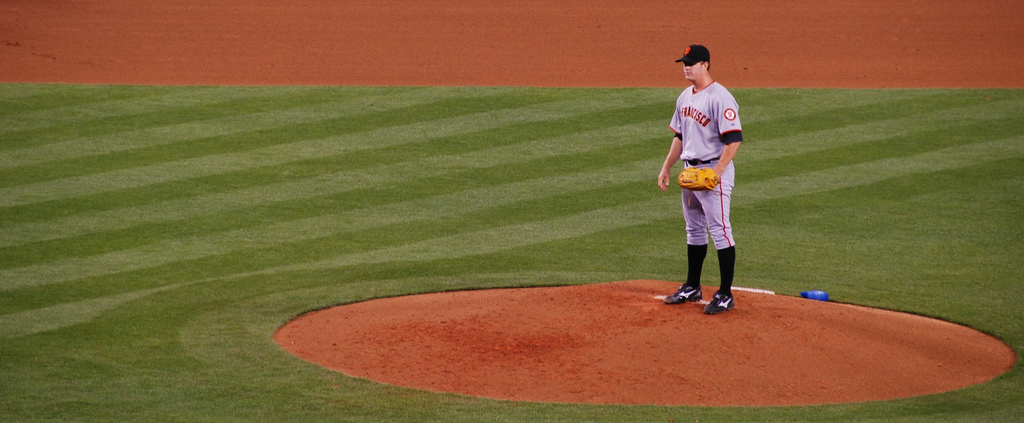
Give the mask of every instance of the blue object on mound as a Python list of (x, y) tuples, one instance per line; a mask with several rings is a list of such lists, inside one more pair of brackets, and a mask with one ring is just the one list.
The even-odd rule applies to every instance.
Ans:
[(820, 290), (813, 290), (809, 291), (801, 292), (801, 297), (810, 299), (814, 300), (825, 301), (829, 301), (829, 297), (828, 293)]

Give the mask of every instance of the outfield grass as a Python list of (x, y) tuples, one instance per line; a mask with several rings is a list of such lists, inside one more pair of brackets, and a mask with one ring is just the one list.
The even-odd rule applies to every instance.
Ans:
[[(678, 195), (659, 191), (654, 182), (671, 137), (667, 124), (678, 89), (599, 89), (302, 87), (163, 87), (0, 84), (0, 420), (5, 421), (504, 421), (1024, 421), (1024, 376), (1020, 365), (991, 382), (950, 393), (883, 402), (805, 407), (733, 408), (603, 406), (517, 403), (417, 391), (348, 378), (292, 357), (270, 339), (274, 329), (304, 311), (378, 297), (447, 290), (591, 283), (642, 278), (680, 280), (684, 272), (684, 235)], [(747, 140), (738, 155), (733, 217), (738, 247), (737, 284), (792, 295), (807, 289), (826, 289), (835, 300), (938, 317), (994, 334), (1020, 352), (1024, 348), (1021, 225), (1024, 180), (1024, 90), (757, 90), (736, 90)], [(716, 281), (717, 264), (708, 263), (706, 279)]]

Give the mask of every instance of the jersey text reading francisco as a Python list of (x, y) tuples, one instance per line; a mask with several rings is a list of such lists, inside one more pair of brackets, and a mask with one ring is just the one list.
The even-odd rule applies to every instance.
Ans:
[(705, 115), (700, 111), (692, 107), (686, 107), (680, 110), (680, 117), (687, 117), (695, 120), (701, 125), (705, 127), (710, 123), (710, 118)]

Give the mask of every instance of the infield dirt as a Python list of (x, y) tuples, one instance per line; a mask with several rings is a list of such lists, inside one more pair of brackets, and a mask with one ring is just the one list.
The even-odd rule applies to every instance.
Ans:
[(112, 0), (49, 1), (7, 0), (0, 3), (0, 81), (137, 84), (268, 85), (468, 85), (648, 87), (675, 87), (684, 82), (674, 61), (688, 43), (703, 43), (711, 49), (714, 76), (728, 87), (1024, 87), (1024, 6), (999, 0), (872, 1), (821, 2), (816, 0), (722, 1), (689, 4), (663, 0), (636, 2), (597, 0), (480, 2), (476, 0), (303, 1), (229, 0), (182, 2)]

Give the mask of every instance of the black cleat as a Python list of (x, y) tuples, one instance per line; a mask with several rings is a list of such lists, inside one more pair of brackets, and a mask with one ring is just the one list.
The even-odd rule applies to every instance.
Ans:
[(681, 285), (677, 292), (663, 299), (665, 304), (677, 304), (689, 302), (695, 302), (702, 299), (702, 293), (699, 287), (693, 287), (689, 285)]
[(719, 292), (714, 294), (713, 298), (707, 306), (705, 306), (704, 313), (710, 315), (717, 314), (734, 308), (735, 307), (733, 296), (728, 294), (723, 294)]

